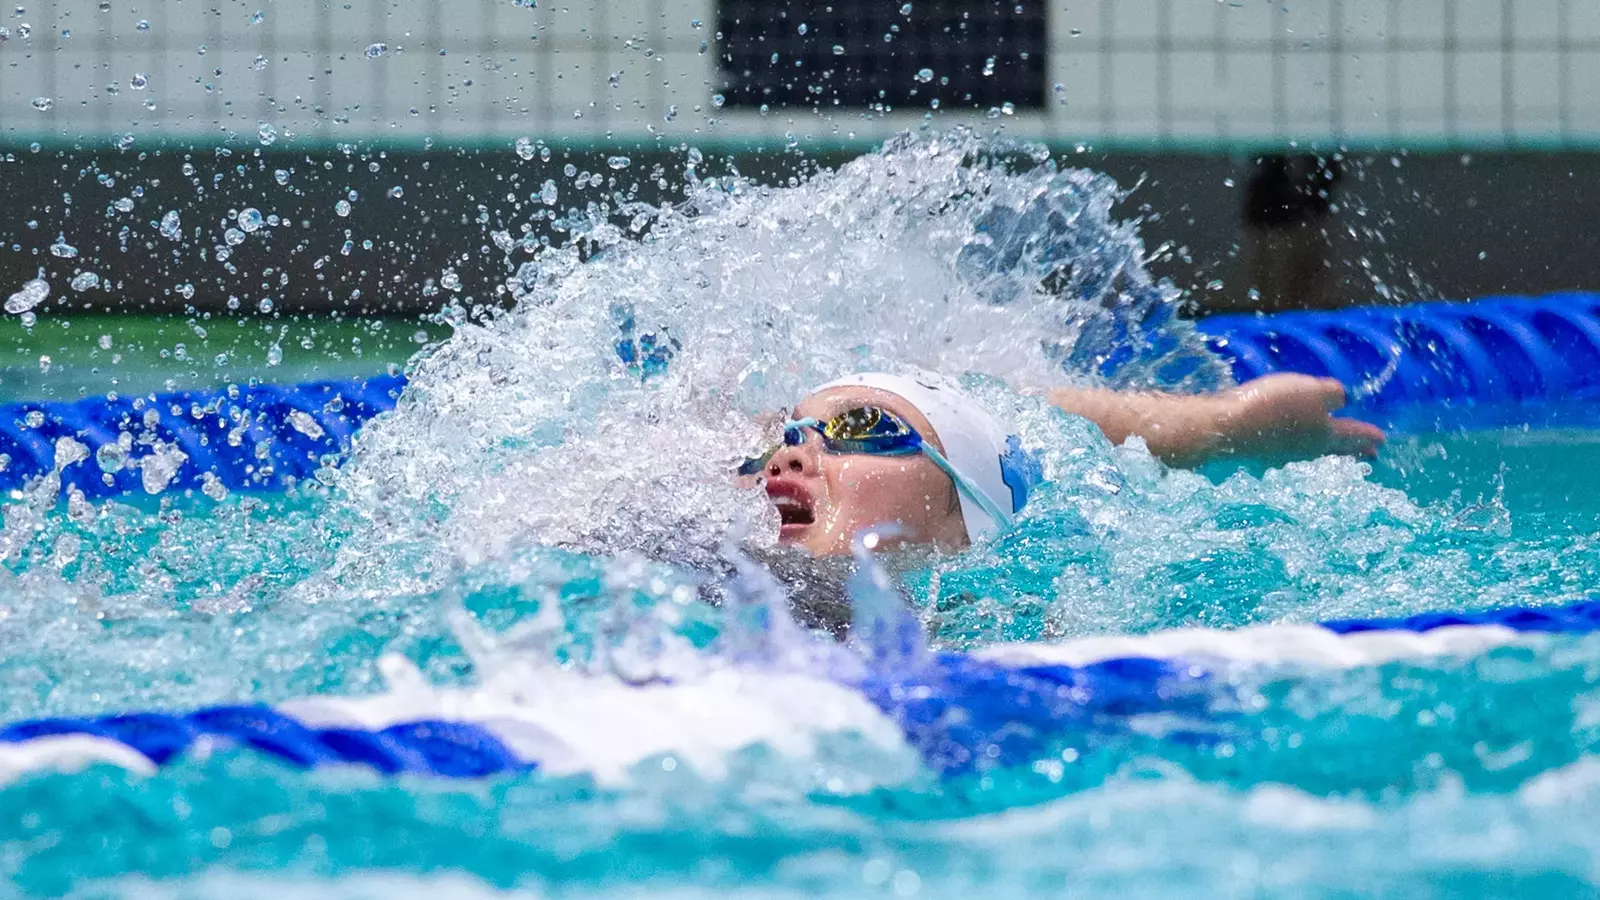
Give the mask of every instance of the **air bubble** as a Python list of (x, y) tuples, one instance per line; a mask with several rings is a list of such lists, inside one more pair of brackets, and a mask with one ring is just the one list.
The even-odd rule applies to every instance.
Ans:
[(147, 88), (149, 81), (149, 76), (145, 73), (136, 73), (130, 77), (129, 84), (130, 88), (134, 90), (143, 90)]
[(40, 96), (33, 99), (31, 103), (32, 107), (40, 112), (48, 111), (54, 106), (52, 98)]
[(388, 47), (386, 43), (378, 42), (369, 45), (365, 51), (365, 56), (370, 59), (375, 59), (384, 56), (388, 51)]
[(532, 160), (537, 153), (537, 148), (534, 142), (528, 137), (518, 137), (515, 142), (515, 150), (518, 156), (524, 160)]
[(351, 205), (347, 200), (341, 199), (335, 203), (335, 214), (341, 217), (346, 217), (350, 215), (352, 209)]
[(246, 208), (237, 215), (237, 221), (240, 229), (247, 233), (254, 232), (263, 226), (264, 222), (262, 214), (256, 208)]

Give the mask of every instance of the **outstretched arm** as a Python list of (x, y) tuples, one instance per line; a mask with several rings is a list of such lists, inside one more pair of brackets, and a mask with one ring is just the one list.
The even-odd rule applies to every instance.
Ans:
[(1343, 386), (1333, 379), (1283, 373), (1261, 377), (1235, 388), (1205, 396), (1152, 393), (1125, 393), (1100, 389), (1055, 388), (1048, 393), (1051, 402), (1067, 411), (1092, 420), (1118, 445), (1134, 434), (1144, 439), (1152, 454), (1174, 466), (1195, 466), (1220, 457), (1239, 456), (1276, 460), (1308, 458), (1331, 454), (1374, 456), (1384, 440), (1383, 431), (1367, 423), (1330, 416), (1346, 402)]

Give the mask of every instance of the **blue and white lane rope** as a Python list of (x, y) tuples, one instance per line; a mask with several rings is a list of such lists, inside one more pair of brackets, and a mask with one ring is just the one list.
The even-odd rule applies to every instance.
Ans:
[[(1526, 425), (1600, 424), (1600, 333), (1600, 294), (1571, 294), (1533, 298), (1493, 298), (1470, 303), (1435, 303), (1256, 316), (1220, 315), (1199, 322), (1214, 349), (1230, 360), (1237, 380), (1285, 370), (1333, 377), (1345, 383), (1353, 399), (1346, 412), (1400, 433)], [(0, 490), (18, 489), (33, 477), (54, 471), (61, 441), (77, 441), (88, 453), (62, 467), (62, 483), (95, 497), (140, 491), (145, 482), (138, 463), (158, 444), (182, 452), (184, 461), (161, 487), (180, 491), (204, 486), (210, 478), (231, 491), (278, 491), (339, 459), (362, 422), (394, 406), (406, 381), (400, 375), (352, 381), (257, 386), (68, 402), (27, 402), (0, 406)], [(139, 442), (133, 454), (110, 454), (103, 465), (98, 451), (125, 434)], [(636, 343), (619, 344), (620, 359), (638, 364)], [(666, 363), (653, 354), (642, 365)]]
[[(911, 670), (870, 677), (851, 687), (893, 722), (934, 771), (954, 776), (986, 767), (1024, 764), (1056, 741), (1111, 728), (1143, 714), (1180, 712), (1214, 719), (1218, 690), (1214, 665), (1276, 663), (1302, 667), (1375, 665), (1399, 658), (1469, 655), (1538, 635), (1583, 635), (1600, 631), (1600, 600), (1546, 608), (1509, 608), (1467, 613), (1431, 613), (1400, 619), (1345, 620), (1314, 626), (1263, 626), (1235, 631), (1187, 631), (1117, 639), (1125, 643), (1095, 645), (1093, 639), (1054, 645), (1002, 645), (977, 654), (936, 654)], [(504, 728), (491, 721), (403, 721), (380, 726), (312, 724), (267, 706), (219, 706), (186, 713), (137, 712), (94, 718), (59, 718), (21, 722), (0, 729), (0, 745), (22, 746), (79, 737), (113, 749), (90, 760), (118, 762), (130, 748), (150, 769), (176, 759), (202, 743), (251, 749), (297, 769), (351, 763), (389, 774), (421, 774), (450, 778), (474, 778), (539, 769), (545, 760), (517, 754)], [(304, 710), (359, 702), (359, 698), (309, 698), (297, 705)], [(1321, 634), (1313, 652), (1307, 652), (1306, 634)], [(1283, 652), (1271, 655), (1260, 650), (1276, 641)], [(1107, 656), (1126, 649), (1139, 655)]]

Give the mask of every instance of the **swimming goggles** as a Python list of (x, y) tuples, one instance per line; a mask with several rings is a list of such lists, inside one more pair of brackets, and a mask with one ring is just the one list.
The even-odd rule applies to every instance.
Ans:
[(830, 453), (888, 456), (924, 455), (951, 478), (958, 490), (997, 522), (1007, 522), (1012, 518), (1000, 510), (995, 503), (952, 466), (942, 453), (902, 418), (879, 406), (863, 405), (843, 411), (826, 420), (809, 418), (785, 421), (782, 444), (759, 457), (748, 459), (737, 470), (739, 475), (752, 476), (761, 474), (772, 457), (783, 446), (800, 446), (807, 438), (806, 431), (814, 431), (821, 437), (824, 449)]

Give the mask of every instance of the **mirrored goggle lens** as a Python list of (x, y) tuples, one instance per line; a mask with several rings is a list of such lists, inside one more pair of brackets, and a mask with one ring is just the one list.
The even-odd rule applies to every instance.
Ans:
[(827, 421), (823, 429), (824, 436), (834, 440), (861, 441), (877, 438), (893, 438), (904, 437), (912, 432), (911, 428), (896, 415), (879, 407), (864, 406), (844, 411)]

